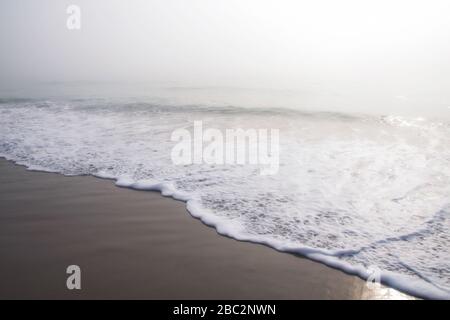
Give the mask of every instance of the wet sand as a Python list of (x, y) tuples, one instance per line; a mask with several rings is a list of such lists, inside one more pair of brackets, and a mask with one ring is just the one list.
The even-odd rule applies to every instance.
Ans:
[[(239, 299), (377, 299), (382, 298), (409, 299), (413, 298), (392, 289), (383, 288), (376, 290), (368, 288), (363, 280), (301, 257), (277, 251), (266, 246), (239, 241), (218, 235), (216, 231), (190, 216), (182, 202), (162, 197), (159, 193), (130, 190), (116, 187), (112, 181), (87, 176), (67, 177), (57, 174), (31, 171), (0, 158), (0, 299), (48, 299)], [(66, 267), (73, 264), (81, 266), (81, 290), (67, 290), (66, 285)]]

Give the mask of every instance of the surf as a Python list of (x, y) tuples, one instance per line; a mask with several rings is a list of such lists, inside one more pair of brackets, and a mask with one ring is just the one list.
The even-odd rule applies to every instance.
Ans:
[[(0, 105), (0, 155), (32, 169), (56, 172), (67, 175), (91, 175), (114, 180), (117, 186), (141, 190), (155, 191), (185, 202), (189, 212), (224, 235), (240, 240), (265, 244), (278, 250), (298, 254), (367, 279), (369, 267), (375, 266), (381, 270), (383, 283), (421, 297), (450, 298), (449, 234), (450, 224), (449, 195), (450, 189), (450, 153), (448, 149), (450, 128), (449, 123), (419, 118), (407, 118), (394, 115), (377, 116), (285, 110), (251, 109), (229, 107), (177, 106), (130, 102), (126, 103), (87, 99), (74, 101), (3, 101)], [(219, 166), (205, 163), (195, 163), (183, 166), (174, 165), (169, 155), (176, 142), (170, 140), (171, 133), (180, 128), (193, 132), (195, 119), (203, 119), (205, 126), (225, 131), (230, 128), (280, 128), (280, 163), (277, 175), (262, 176), (255, 167), (244, 165)]]

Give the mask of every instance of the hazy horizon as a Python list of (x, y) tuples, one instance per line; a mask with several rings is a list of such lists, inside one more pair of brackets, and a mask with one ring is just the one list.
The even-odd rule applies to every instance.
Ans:
[[(0, 87), (4, 90), (22, 89), (41, 83), (121, 83), (129, 85), (146, 83), (145, 87), (208, 88), (235, 88), (258, 89), (277, 93), (269, 100), (280, 101), (276, 106), (323, 108), (337, 111), (351, 109), (360, 112), (377, 110), (421, 113), (448, 114), (450, 103), (450, 41), (450, 3), (442, 0), (426, 1), (313, 1), (234, 1), (221, 2), (200, 0), (186, 1), (108, 1), (104, 0), (88, 1), (19, 1), (5, 0), (0, 3), (0, 33), (3, 45), (0, 55)], [(68, 30), (66, 9), (73, 3), (81, 8), (81, 30)], [(267, 97), (260, 97), (259, 104), (264, 105)]]

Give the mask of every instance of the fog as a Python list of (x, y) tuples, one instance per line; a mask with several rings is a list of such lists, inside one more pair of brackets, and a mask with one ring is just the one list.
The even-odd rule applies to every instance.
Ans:
[[(60, 83), (107, 83), (124, 84), (123, 88), (151, 87), (168, 88), (186, 98), (188, 89), (195, 89), (195, 96), (212, 101), (219, 99), (231, 104), (260, 104), (265, 106), (337, 109), (375, 110), (407, 112), (430, 111), (437, 115), (450, 112), (450, 2), (446, 0), (381, 0), (377, 1), (355, 0), (282, 1), (246, 0), (134, 0), (130, 1), (108, 0), (1, 0), (0, 5), (0, 85), (3, 92), (25, 87), (25, 84)], [(66, 10), (73, 3), (81, 8), (81, 30), (69, 30), (66, 25), (69, 15)], [(226, 100), (227, 95), (241, 98)]]

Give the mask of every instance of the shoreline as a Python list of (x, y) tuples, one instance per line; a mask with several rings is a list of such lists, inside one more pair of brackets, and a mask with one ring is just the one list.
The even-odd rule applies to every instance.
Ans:
[[(117, 187), (110, 181), (90, 176), (66, 176), (56, 173), (30, 171), (23, 166), (1, 158), (0, 171), (5, 181), (0, 188), (0, 212), (0, 254), (4, 257), (0, 269), (5, 278), (0, 293), (1, 298), (14, 299), (18, 298), (109, 299), (123, 298), (160, 299), (387, 299), (413, 299), (415, 298), (383, 286), (377, 290), (369, 289), (363, 279), (300, 256), (278, 251), (268, 246), (234, 239), (217, 234), (214, 228), (203, 226), (187, 212), (185, 203), (164, 197), (156, 192), (140, 191)], [(82, 270), (82, 290), (76, 292), (65, 289), (65, 266), (78, 263)]]

